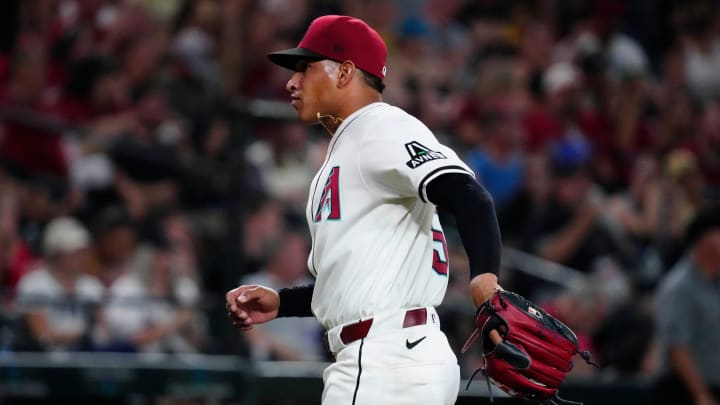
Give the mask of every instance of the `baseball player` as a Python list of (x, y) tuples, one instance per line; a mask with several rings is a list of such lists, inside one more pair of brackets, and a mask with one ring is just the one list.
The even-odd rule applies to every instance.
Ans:
[(470, 169), (421, 122), (400, 109), (382, 102), (383, 80), (386, 73), (386, 47), (379, 34), (362, 21), (348, 16), (326, 15), (313, 21), (297, 48), (269, 53), (270, 61), (294, 71), (286, 87), (301, 122), (322, 124), (332, 136), (325, 161), (310, 186), (306, 215), (313, 242), (307, 265), (315, 281), (313, 285), (276, 291), (259, 285), (243, 285), (226, 293), (228, 315), (242, 331), (281, 316), (315, 316), (326, 329), (327, 344), (336, 361), (324, 371), (322, 404), (452, 404), (456, 400), (459, 384), (459, 368), (455, 356), (439, 327), (440, 323), (435, 307), (442, 302), (447, 286), (449, 268), (445, 237), (435, 209), (438, 205), (454, 215), (471, 267), (470, 296), (477, 307), (498, 290), (497, 277), (500, 265), (501, 239), (490, 195), (476, 182)]

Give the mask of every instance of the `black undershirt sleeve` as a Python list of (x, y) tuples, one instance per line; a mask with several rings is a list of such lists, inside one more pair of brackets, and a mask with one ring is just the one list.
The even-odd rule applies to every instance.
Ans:
[(500, 232), (492, 198), (488, 192), (470, 175), (459, 173), (447, 173), (439, 176), (431, 181), (426, 187), (426, 192), (429, 201), (454, 215), (459, 233), (469, 261), (471, 278), (483, 273), (491, 273), (498, 275), (500, 270), (502, 245)]
[(311, 309), (311, 304), (314, 288), (314, 284), (309, 285), (280, 289), (278, 292), (280, 299), (280, 304), (277, 317), (309, 317), (314, 316)]

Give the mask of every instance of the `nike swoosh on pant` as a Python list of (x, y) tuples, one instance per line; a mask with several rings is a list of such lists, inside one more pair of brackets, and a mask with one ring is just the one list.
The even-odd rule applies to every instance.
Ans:
[(406, 339), (406, 347), (407, 349), (411, 349), (413, 348), (425, 339), (428, 336), (422, 336), (424, 337), (420, 338), (419, 339), (412, 342)]

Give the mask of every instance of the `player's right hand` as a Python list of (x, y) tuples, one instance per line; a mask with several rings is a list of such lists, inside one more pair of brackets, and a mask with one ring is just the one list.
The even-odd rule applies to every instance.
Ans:
[(259, 324), (267, 322), (277, 317), (280, 301), (279, 295), (275, 290), (265, 287), (257, 285), (244, 285), (231, 290), (226, 293), (226, 307), (228, 311), (228, 316), (234, 325), (243, 331), (250, 330), (254, 324)]
[(496, 275), (492, 273), (484, 273), (476, 276), (471, 279), (469, 284), (470, 294), (475, 308), (479, 308), (482, 304), (494, 295), (497, 291), (502, 289), (498, 283), (498, 280)]

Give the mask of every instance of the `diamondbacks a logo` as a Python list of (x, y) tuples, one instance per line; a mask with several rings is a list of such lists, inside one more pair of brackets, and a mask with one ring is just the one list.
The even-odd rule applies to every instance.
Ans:
[(325, 184), (323, 190), (314, 218), (315, 223), (321, 221), (323, 216), (324, 210), (328, 212), (326, 219), (331, 220), (338, 220), (341, 218), (340, 211), (339, 178), (339, 166), (336, 166), (331, 169)]
[(411, 159), (405, 163), (409, 168), (414, 169), (427, 162), (438, 159), (448, 159), (442, 152), (434, 151), (415, 141), (405, 144), (406, 149)]

